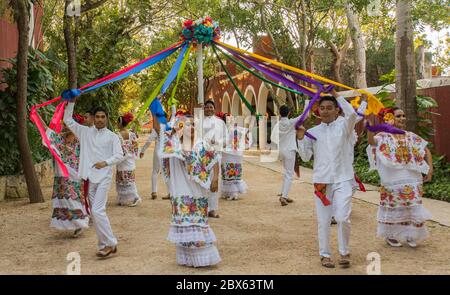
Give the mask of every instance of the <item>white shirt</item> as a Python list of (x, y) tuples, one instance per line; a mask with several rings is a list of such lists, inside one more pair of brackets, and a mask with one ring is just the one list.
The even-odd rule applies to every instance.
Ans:
[[(80, 177), (93, 183), (99, 183), (105, 178), (112, 178), (112, 166), (118, 163), (123, 157), (123, 152), (119, 137), (113, 132), (106, 128), (98, 129), (95, 127), (89, 127), (79, 124), (72, 118), (74, 106), (74, 103), (69, 103), (66, 108), (64, 115), (64, 122), (80, 141), (80, 158), (79, 171), (78, 173)], [(107, 166), (101, 169), (94, 168), (95, 163), (106, 161)]]
[(309, 161), (314, 153), (313, 183), (319, 183), (332, 184), (350, 180), (354, 178), (353, 163), (353, 151), (354, 147), (353, 140), (353, 134), (356, 121), (358, 116), (352, 106), (341, 95), (337, 100), (344, 113), (345, 117), (340, 116), (334, 121), (328, 124), (322, 123), (308, 130), (309, 133), (314, 136), (317, 140), (313, 140), (305, 136), (303, 139), (298, 141), (299, 145), (299, 153), (303, 161)]
[[(297, 150), (295, 125), (300, 116), (295, 118), (290, 119), (286, 117), (282, 117), (278, 123), (274, 126), (273, 131), (271, 135), (271, 141), (277, 143), (279, 149), (282, 154), (286, 152), (293, 151)], [(277, 137), (278, 134), (278, 139)]]
[[(203, 133), (204, 131), (203, 137), (206, 141), (212, 145), (216, 151), (223, 151), (223, 145), (226, 139), (227, 130), (225, 122), (221, 119), (213, 115), (208, 117), (204, 117), (203, 122)], [(211, 143), (212, 140), (214, 140), (214, 144)]]

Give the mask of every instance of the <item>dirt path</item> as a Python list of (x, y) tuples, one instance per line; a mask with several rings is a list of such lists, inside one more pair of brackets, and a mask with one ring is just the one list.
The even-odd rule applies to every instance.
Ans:
[[(161, 178), (159, 183), (160, 193), (157, 200), (150, 200), (150, 181), (152, 152), (149, 148), (144, 159), (137, 162), (137, 185), (144, 202), (137, 208), (120, 207), (115, 205), (115, 190), (111, 190), (107, 211), (115, 234), (119, 241), (119, 251), (116, 257), (101, 261), (95, 257), (96, 245), (95, 231), (92, 227), (75, 240), (67, 233), (58, 232), (49, 228), (51, 209), (51, 202), (29, 205), (26, 200), (0, 203), (0, 274), (65, 274), (68, 262), (66, 258), (69, 252), (79, 252), (81, 259), (81, 274), (366, 274), (367, 262), (366, 257), (369, 252), (378, 252), (381, 258), (381, 273), (386, 274), (450, 274), (450, 228), (428, 222), (431, 238), (416, 249), (405, 247), (396, 249), (390, 248), (381, 240), (376, 238), (376, 207), (361, 200), (353, 200), (351, 248), (352, 246), (353, 267), (349, 269), (324, 269), (319, 265), (317, 238), (317, 227), (311, 185), (295, 180), (291, 189), (295, 202), (285, 207), (281, 207), (275, 196), (281, 187), (281, 174), (249, 163), (244, 164), (244, 174), (250, 190), (240, 201), (220, 201), (221, 218), (209, 221), (218, 239), (218, 248), (223, 261), (216, 267), (196, 269), (178, 266), (175, 261), (175, 247), (166, 240), (170, 219), (170, 201), (160, 199), (167, 192)], [(337, 245), (336, 228), (332, 228), (332, 248), (337, 256)], [(46, 200), (50, 199), (51, 188), (45, 188)]]

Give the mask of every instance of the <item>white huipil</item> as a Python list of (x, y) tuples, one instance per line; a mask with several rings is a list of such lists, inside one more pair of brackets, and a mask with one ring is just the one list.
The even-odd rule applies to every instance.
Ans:
[(324, 257), (331, 257), (331, 252), (329, 246), (329, 234), (331, 217), (334, 216), (338, 224), (339, 254), (344, 255), (350, 254), (350, 250), (348, 245), (350, 237), (350, 224), (351, 200), (353, 193), (353, 181), (354, 177), (353, 166), (353, 152), (355, 139), (354, 128), (358, 117), (352, 106), (340, 95), (337, 100), (344, 113), (344, 117), (339, 116), (336, 120), (328, 124), (322, 123), (308, 130), (308, 132), (318, 140), (314, 140), (305, 136), (303, 139), (298, 141), (299, 147), (299, 153), (303, 161), (309, 161), (314, 154), (313, 181), (314, 184), (326, 184), (326, 197), (332, 204), (326, 207), (319, 198), (315, 197), (318, 222), (319, 248), (320, 255)]
[(125, 140), (119, 132), (118, 135), (121, 142), (124, 153), (124, 157), (116, 166), (117, 169), (116, 174), (116, 180), (117, 202), (121, 205), (125, 205), (137, 200), (141, 199), (139, 196), (136, 185), (136, 178), (135, 173), (136, 165), (135, 161), (138, 156), (137, 142), (137, 136), (133, 132), (129, 132), (129, 139)]
[(431, 219), (431, 215), (424, 207), (422, 203), (423, 187), (423, 179), (422, 174), (427, 174), (430, 168), (425, 159), (427, 142), (412, 132), (408, 132), (403, 136), (380, 132), (375, 136), (376, 146), (367, 146), (367, 152), (370, 166), (370, 170), (376, 169), (379, 173), (381, 185), (380, 190), (380, 204), (378, 208), (377, 219), (378, 223), (377, 232), (377, 236), (402, 241), (409, 241), (420, 242), (428, 237), (428, 231), (424, 221)]
[[(109, 246), (116, 246), (117, 240), (113, 235), (109, 220), (106, 214), (106, 209), (107, 195), (111, 185), (112, 179), (112, 166), (120, 162), (123, 156), (123, 152), (119, 137), (113, 132), (106, 128), (98, 129), (95, 127), (90, 128), (77, 123), (72, 117), (74, 107), (74, 103), (69, 103), (65, 109), (64, 118), (64, 122), (80, 141), (80, 162), (78, 174), (80, 178), (89, 181), (89, 199), (91, 207), (91, 212), (99, 241), (98, 243), (99, 249)], [(107, 166), (101, 169), (94, 168), (95, 163), (106, 161)]]
[(180, 143), (177, 134), (170, 136), (163, 132), (161, 136), (161, 154), (164, 178), (172, 189), (171, 195), (172, 217), (168, 240), (176, 244), (176, 259), (178, 264), (196, 267), (218, 264), (222, 260), (214, 243), (216, 239), (215, 235), (208, 223), (208, 197), (213, 177), (212, 173), (214, 165), (220, 160), (220, 154), (216, 152), (204, 141), (200, 141), (195, 144), (191, 151), (183, 151)]
[[(271, 141), (277, 143), (283, 168), (283, 182), (282, 186), (281, 195), (284, 198), (288, 198), (288, 196), (294, 174), (296, 154), (297, 149), (296, 138), (296, 134), (295, 125), (300, 116), (295, 118), (290, 119), (286, 117), (282, 117), (278, 123), (274, 127), (274, 131), (271, 136)], [(279, 142), (277, 142), (277, 133), (279, 137)]]
[(160, 143), (158, 135), (154, 128), (153, 130), (152, 128), (151, 134), (150, 134), (141, 150), (141, 153), (144, 153), (148, 148), (151, 145), (152, 141), (155, 141), (155, 147), (153, 153), (153, 158), (152, 177), (152, 193), (157, 193), (157, 185), (158, 175), (160, 171), (161, 167), (161, 159), (160, 159), (158, 154)]
[(79, 157), (80, 148), (78, 139), (71, 143), (66, 142), (65, 137), (47, 127), (46, 133), (52, 147), (61, 158), (69, 173), (68, 178), (64, 177), (60, 167), (53, 160), (54, 174), (54, 179), (52, 197), (52, 204), (53, 212), (50, 226), (60, 230), (74, 230), (82, 228), (88, 228), (89, 220), (89, 216), (86, 211), (85, 204), (85, 197), (83, 191), (82, 181), (78, 175)]
[(231, 125), (229, 128), (226, 139), (226, 147), (222, 153), (221, 165), (222, 183), (221, 192), (222, 196), (232, 199), (237, 199), (239, 194), (242, 194), (246, 192), (248, 187), (246, 183), (243, 179), (243, 168), (242, 164), (243, 160), (243, 151), (251, 146), (251, 138), (247, 138), (248, 129), (235, 125)]
[[(221, 159), (223, 149), (223, 145), (227, 131), (226, 125), (223, 120), (214, 115), (210, 116), (204, 117), (203, 122), (203, 139), (207, 142), (213, 147), (216, 152), (220, 153), (220, 157)], [(218, 194), (220, 194), (221, 187), (218, 192), (209, 192), (208, 200), (209, 204), (208, 209), (210, 211), (216, 211), (219, 209)], [(219, 179), (221, 177), (219, 174)], [(219, 165), (221, 164), (219, 161)]]

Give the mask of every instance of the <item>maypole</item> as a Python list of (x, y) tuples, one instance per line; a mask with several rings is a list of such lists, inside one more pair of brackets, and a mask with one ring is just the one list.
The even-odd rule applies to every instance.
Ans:
[(198, 43), (197, 48), (197, 69), (198, 91), (198, 95), (197, 97), (199, 106), (204, 104), (204, 88), (203, 67), (203, 45)]

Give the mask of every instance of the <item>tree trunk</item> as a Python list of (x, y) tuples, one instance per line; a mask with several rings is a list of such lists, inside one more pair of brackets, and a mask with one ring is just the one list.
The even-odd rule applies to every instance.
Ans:
[(17, 107), (17, 128), (18, 144), (20, 152), (21, 160), (27, 186), (30, 202), (33, 203), (44, 202), (44, 200), (37, 175), (35, 171), (31, 153), (29, 146), (27, 131), (27, 93), (28, 57), (29, 20), (29, 15), (27, 5), (27, 0), (15, 0), (13, 2), (17, 18), (17, 22), (19, 35), (19, 39), (17, 57), (17, 91), (16, 95)]
[(417, 79), (424, 79), (426, 75), (425, 72), (425, 49), (424, 45), (420, 45), (417, 49), (416, 55), (417, 63)]
[(367, 88), (366, 73), (366, 59), (365, 46), (362, 33), (357, 14), (355, 13), (354, 8), (350, 3), (346, 2), (345, 5), (345, 9), (349, 28), (354, 50), (355, 72), (355, 88)]
[(330, 49), (334, 56), (334, 61), (332, 65), (332, 71), (336, 82), (343, 83), (343, 80), (340, 73), (342, 64), (345, 59), (348, 49), (351, 43), (351, 39), (349, 35), (347, 35), (346, 40), (342, 47), (339, 50), (336, 45), (329, 40), (329, 39), (326, 41)]
[(74, 39), (72, 33), (72, 29), (73, 17), (67, 16), (67, 9), (70, 4), (73, 0), (66, 0), (65, 3), (64, 18), (63, 23), (64, 37), (66, 45), (67, 56), (68, 60), (68, 85), (70, 89), (78, 88), (77, 85), (77, 80), (76, 53)]
[(301, 69), (306, 70), (306, 49), (307, 45), (306, 36), (306, 31), (307, 24), (305, 6), (304, 0), (300, 0), (301, 19), (301, 23), (298, 16), (297, 17), (298, 24), (302, 23), (301, 24), (301, 28), (299, 28), (300, 40), (300, 51), (301, 65)]
[(413, 42), (413, 27), (411, 13), (412, 5), (410, 1), (406, 0), (396, 0), (396, 35), (395, 58), (396, 80), (396, 98), (397, 102), (404, 111), (406, 115), (406, 128), (413, 132), (416, 130), (417, 124), (416, 87), (416, 81), (415, 58)]

